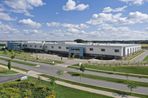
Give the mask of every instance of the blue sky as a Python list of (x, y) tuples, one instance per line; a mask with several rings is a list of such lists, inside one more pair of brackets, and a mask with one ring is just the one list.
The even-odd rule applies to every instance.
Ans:
[(73, 40), (79, 38), (89, 40), (143, 40), (148, 39), (148, 0), (91, 0), (0, 0), (0, 39), (3, 40)]

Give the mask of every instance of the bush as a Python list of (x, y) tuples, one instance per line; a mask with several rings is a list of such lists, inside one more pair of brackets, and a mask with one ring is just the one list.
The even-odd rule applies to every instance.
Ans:
[(25, 81), (20, 81), (22, 82), (14, 82), (8, 83), (4, 84), (6, 83), (0, 85), (0, 98), (14, 98), (14, 97), (11, 96), (15, 96), (15, 98), (20, 98), (28, 97), (31, 98), (29, 97), (34, 98), (44, 98), (49, 95), (49, 94), (51, 90), (47, 87), (40, 85), (41, 86), (37, 85), (36, 85), (33, 83)]

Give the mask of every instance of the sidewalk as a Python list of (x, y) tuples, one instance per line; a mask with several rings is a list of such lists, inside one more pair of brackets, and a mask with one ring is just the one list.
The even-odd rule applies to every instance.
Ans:
[[(103, 95), (108, 96), (115, 98), (125, 98), (118, 95), (116, 95), (116, 94), (111, 92), (105, 91), (100, 90), (91, 88), (81, 86), (68, 83), (60, 81), (56, 81), (57, 84), (60, 85), (67, 87), (68, 87), (80, 90), (85, 91), (92, 93)], [(26, 72), (16, 69), (12, 68), (11, 70), (24, 74), (28, 76), (35, 77), (33, 78), (38, 78), (38, 75), (43, 73), (39, 73), (34, 71), (30, 71)], [(40, 76), (41, 79), (46, 81), (50, 81), (49, 78), (47, 78)], [(125, 97), (128, 98), (137, 98), (139, 97), (130, 96)], [(7, 66), (4, 66), (0, 65), (0, 67), (7, 68)]]

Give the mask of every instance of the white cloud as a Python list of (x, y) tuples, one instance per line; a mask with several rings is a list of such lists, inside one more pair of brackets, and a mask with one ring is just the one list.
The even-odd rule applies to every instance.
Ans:
[[(85, 38), (93, 39), (97, 39), (104, 40), (104, 39), (111, 40), (121, 40), (142, 39), (148, 39), (148, 32), (147, 34), (146, 29), (138, 29), (138, 27), (136, 31), (135, 25), (136, 26), (142, 24), (146, 25), (147, 23), (148, 25), (148, 14), (136, 11), (135, 12), (131, 12), (126, 15), (122, 15), (122, 13), (109, 13), (109, 12), (113, 12), (111, 10), (106, 12), (108, 12), (108, 13), (103, 13), (93, 14), (91, 19), (85, 23), (91, 24), (89, 26), (89, 28), (93, 28), (93, 32), (91, 29), (89, 32), (87, 31), (84, 36), (85, 36)], [(131, 35), (133, 36), (130, 36)]]
[(138, 5), (142, 5), (144, 2), (148, 2), (148, 0), (119, 0), (126, 3)]
[(30, 5), (31, 3), (31, 5), (36, 7), (44, 5), (43, 1), (41, 0), (27, 0)]
[(119, 26), (121, 22), (122, 24), (125, 23), (126, 23), (126, 17), (120, 17), (123, 15), (120, 13), (115, 14), (107, 13), (101, 13), (97, 14), (94, 14), (90, 20), (86, 22), (89, 24), (96, 25), (104, 23), (110, 23), (119, 24)]
[(32, 28), (37, 28), (41, 27), (41, 24), (30, 19), (23, 19), (19, 21), (19, 23), (29, 26), (34, 27)]
[(13, 20), (11, 16), (8, 16), (10, 15), (4, 12), (0, 12), (0, 20), (4, 20), (8, 21)]
[(137, 12), (131, 12), (126, 16), (123, 17), (121, 13), (111, 14), (113, 13), (105, 13), (93, 14), (91, 19), (88, 21), (87, 22), (88, 24), (97, 25), (104, 23), (111, 23), (115, 25), (125, 25), (134, 24), (143, 23), (147, 23), (148, 21), (148, 14), (136, 11)]
[(137, 23), (141, 23), (148, 22), (148, 14), (142, 13), (137, 11), (135, 12), (130, 12), (128, 18), (129, 22), (133, 24)]
[(0, 20), (4, 20), (8, 21), (13, 20), (11, 16), (10, 15), (6, 13), (4, 9), (0, 7)]
[(0, 32), (3, 33), (15, 33), (20, 32), (18, 30), (8, 25), (4, 24), (0, 24)]
[(78, 11), (82, 11), (88, 8), (90, 6), (87, 4), (82, 4), (84, 3), (80, 4), (75, 4), (77, 3), (73, 0), (68, 0), (66, 4), (63, 6), (63, 10), (68, 11), (77, 10)]
[(110, 7), (105, 7), (103, 10), (104, 13), (115, 12), (122, 12), (128, 7), (126, 6), (122, 6), (124, 7), (114, 8), (114, 9)]
[(66, 23), (62, 24), (63, 27), (70, 28), (81, 29), (79, 30), (83, 29), (88, 28), (88, 26), (84, 24), (71, 24)]
[(89, 27), (85, 24), (73, 24), (67, 23), (53, 22), (48, 22), (50, 23), (46, 23), (48, 27), (60, 27), (69, 28), (82, 29), (88, 28)]
[[(148, 33), (140, 30), (141, 31), (137, 31), (129, 28), (130, 27), (122, 26), (114, 26), (111, 24), (103, 24), (99, 25), (96, 27), (97, 28), (90, 31), (88, 31), (83, 34), (80, 35), (82, 36), (86, 39), (91, 40), (124, 40), (139, 39), (147, 39), (148, 37)], [(130, 36), (131, 35), (133, 36)]]
[(5, 4), (11, 8), (12, 8), (13, 12), (19, 13), (23, 13), (27, 16), (32, 16), (29, 12), (29, 10), (32, 10), (34, 6), (35, 7), (38, 7), (43, 5), (43, 3), (44, 5), (43, 0), (5, 0)]
[(62, 25), (58, 22), (49, 22), (51, 23), (46, 23), (48, 27), (57, 27)]

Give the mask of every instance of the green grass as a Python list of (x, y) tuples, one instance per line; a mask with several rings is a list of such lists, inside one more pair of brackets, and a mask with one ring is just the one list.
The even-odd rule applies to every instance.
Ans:
[[(12, 52), (15, 54), (15, 58), (24, 60), (25, 61), (33, 61), (37, 62), (44, 63), (52, 65), (56, 64), (63, 63), (63, 61), (56, 60), (46, 59), (41, 58), (33, 57), (31, 53), (26, 52), (14, 51)], [(9, 51), (0, 51), (0, 55), (6, 56), (10, 57), (12, 53)], [(52, 63), (54, 60), (54, 64)]]
[(148, 62), (148, 57), (147, 55), (144, 59), (145, 62)]
[[(111, 98), (113, 97), (109, 97), (101, 95), (89, 93), (84, 91), (78, 90), (71, 88), (66, 87), (58, 85), (57, 84), (55, 90), (56, 94), (56, 98)], [(13, 83), (15, 85), (25, 82), (31, 83), (33, 84), (37, 84), (35, 85), (36, 87), (34, 88), (38, 87), (45, 87), (43, 88), (47, 87), (45, 88), (49, 87), (50, 89), (50, 83), (45, 81), (40, 80), (30, 77), (28, 78), (30, 79), (23, 81), (18, 82), (20, 81), (15, 82), (7, 83), (6, 83), (2, 85), (0, 85), (1, 86), (9, 84), (7, 85), (11, 84), (11, 88), (12, 86), (12, 84), (10, 83)], [(29, 90), (27, 86), (25, 89), (28, 90)], [(37, 97), (40, 98), (44, 98), (42, 97)], [(28, 97), (31, 98), (33, 97)]]
[(148, 44), (142, 44), (142, 48), (144, 49), (148, 49)]
[(128, 81), (134, 82), (135, 85), (139, 86), (148, 87), (148, 83), (140, 82), (130, 80), (126, 81), (128, 80), (118, 79), (112, 78), (99, 76), (87, 74), (86, 75), (84, 71), (84, 73), (72, 72), (68, 72), (69, 74), (73, 76), (77, 75), (83, 77), (97, 80), (102, 80), (111, 82), (120, 83), (128, 85)]
[(8, 74), (15, 74), (16, 72), (6, 69), (0, 67), (0, 75), (3, 74), (7, 75)]
[(39, 75), (47, 78), (55, 78), (57, 80), (61, 81), (72, 84), (86, 87), (100, 90), (112, 92), (118, 94), (123, 94), (127, 95), (136, 96), (142, 98), (148, 98), (148, 96), (146, 95), (144, 95), (133, 93), (132, 94), (127, 91), (122, 91), (109, 88), (100, 87), (98, 86), (94, 86), (82, 83), (75, 82), (68, 80), (62, 79), (55, 77), (44, 74), (41, 74), (43, 75)]
[[(13, 68), (26, 72), (30, 71), (29, 70), (23, 69), (18, 67), (12, 66), (10, 67)], [(2, 65), (6, 66), (8, 65), (4, 64), (0, 63)], [(11, 71), (15, 73), (17, 72)]]
[(1, 61), (2, 60), (8, 61), (11, 60), (11, 62), (13, 62), (26, 65), (31, 66), (36, 66), (36, 64), (34, 64), (23, 61), (16, 60), (12, 59), (4, 58), (0, 57)]
[[(119, 65), (121, 66), (117, 66), (111, 65), (112, 66), (107, 65), (103, 65), (91, 64), (85, 64), (83, 65), (87, 68), (98, 70), (109, 71), (119, 72), (130, 73), (137, 74), (148, 75), (148, 66), (129, 66), (127, 65), (123, 66)], [(74, 65), (72, 65), (78, 67), (78, 64)]]

